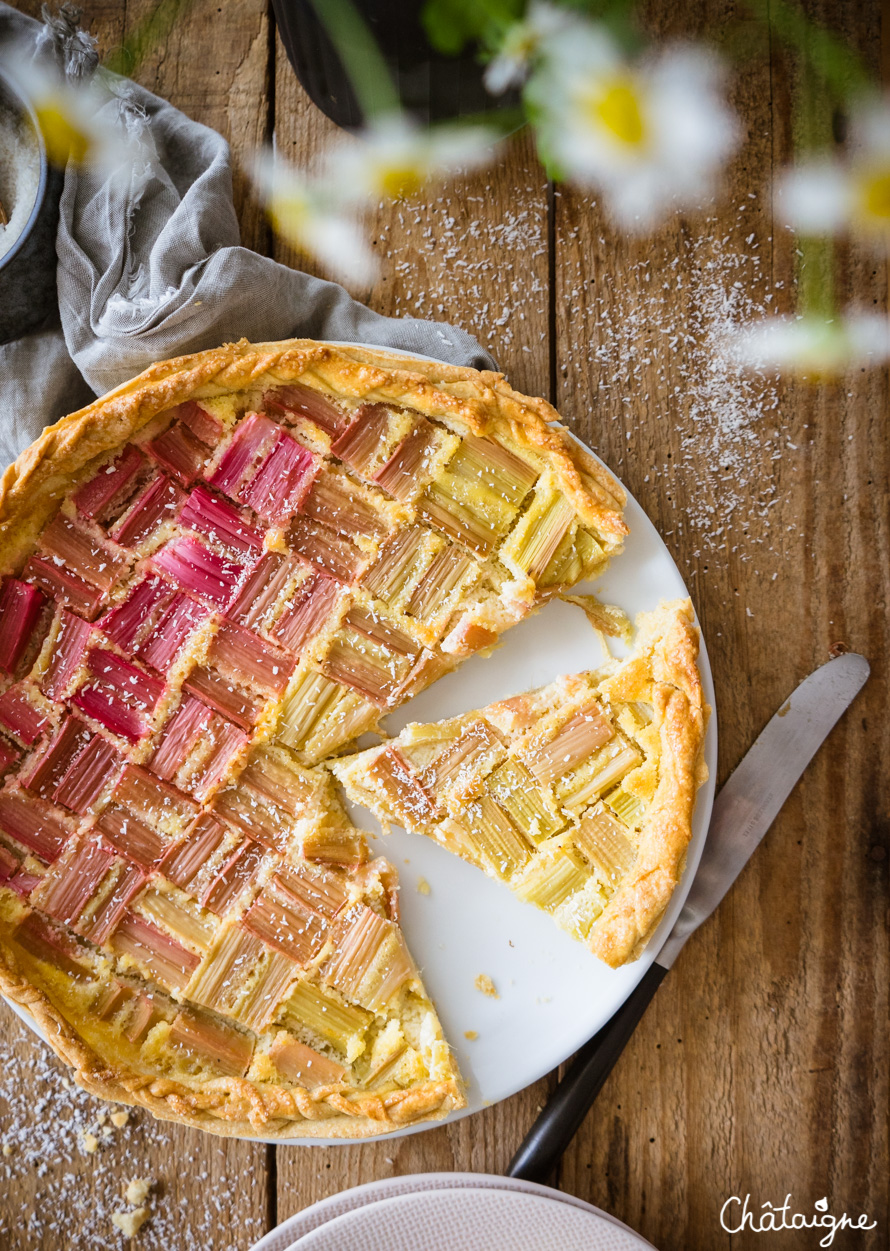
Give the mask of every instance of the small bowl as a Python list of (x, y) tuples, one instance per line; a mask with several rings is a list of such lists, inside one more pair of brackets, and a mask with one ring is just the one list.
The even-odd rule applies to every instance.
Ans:
[(0, 258), (0, 344), (15, 340), (42, 325), (58, 308), (56, 281), (56, 239), (63, 172), (50, 164), (34, 109), (7, 73), (0, 69), (0, 134), (9, 135), (14, 145), (16, 128), (33, 139), (39, 161), (39, 174), (35, 197), (26, 221), (11, 247)]

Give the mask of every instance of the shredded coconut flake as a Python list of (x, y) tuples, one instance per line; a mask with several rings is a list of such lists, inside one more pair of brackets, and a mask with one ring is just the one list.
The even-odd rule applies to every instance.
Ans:
[[(592, 378), (604, 412), (627, 424), (626, 441), (630, 443), (635, 426), (652, 430), (658, 423), (681, 432), (680, 455), (666, 455), (662, 461), (646, 467), (645, 483), (660, 481), (661, 498), (678, 512), (676, 527), (663, 532), (695, 539), (694, 558), (731, 547), (739, 559), (750, 560), (758, 548), (773, 551), (769, 513), (781, 501), (773, 464), (788, 455), (787, 473), (796, 472), (796, 448), (783, 428), (780, 382), (775, 374), (750, 371), (739, 360), (735, 345), (740, 328), (775, 311), (776, 303), (786, 297), (782, 282), (773, 282), (755, 247), (740, 248), (714, 232), (718, 219), (707, 219), (698, 233), (679, 237), (676, 255), (667, 263), (642, 260), (625, 267), (603, 294), (588, 294), (587, 303), (592, 306), (590, 355)], [(669, 440), (656, 435), (655, 447), (668, 447)], [(620, 476), (624, 457), (611, 466)]]

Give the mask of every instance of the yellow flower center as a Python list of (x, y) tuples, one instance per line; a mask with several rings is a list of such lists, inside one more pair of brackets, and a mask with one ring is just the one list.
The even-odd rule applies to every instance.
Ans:
[(44, 140), (49, 160), (54, 164), (64, 166), (69, 159), (78, 164), (82, 164), (89, 155), (91, 144), (90, 139), (67, 116), (62, 105), (58, 101), (48, 98), (36, 104), (35, 110)]
[(403, 166), (387, 166), (380, 169), (379, 174), (379, 184), (381, 192), (385, 197), (396, 200), (407, 198), (420, 190), (425, 180), (420, 172), (415, 166), (405, 165)]
[(876, 225), (890, 226), (890, 167), (871, 170), (860, 182), (860, 200), (861, 212), (866, 219)]
[(629, 147), (641, 147), (646, 139), (646, 129), (639, 95), (632, 80), (619, 78), (607, 83), (591, 95), (588, 109), (591, 121), (596, 125), (606, 130), (621, 143)]
[(299, 244), (309, 213), (307, 202), (303, 198), (282, 194), (273, 196), (268, 205), (268, 215), (276, 232), (293, 242)]

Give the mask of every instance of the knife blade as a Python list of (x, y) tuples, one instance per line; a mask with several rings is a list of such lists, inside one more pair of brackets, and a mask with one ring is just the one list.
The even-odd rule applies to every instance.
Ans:
[(866, 658), (849, 652), (828, 662), (806, 677), (768, 723), (715, 799), (705, 846), (689, 894), (673, 928), (646, 973), (610, 1021), (580, 1049), (570, 1069), (528, 1133), (507, 1170), (507, 1175), (534, 1181), (547, 1181), (618, 1059), (656, 991), (688, 938), (716, 909), (771, 826), (790, 793), (830, 731), (864, 685), (870, 670)]
[(870, 671), (867, 659), (855, 653), (847, 653), (828, 662), (807, 676), (769, 722), (724, 785), (715, 800), (704, 850), (684, 907), (655, 961), (668, 970), (691, 934), (715, 910), (767, 832), (813, 756), (866, 681)]

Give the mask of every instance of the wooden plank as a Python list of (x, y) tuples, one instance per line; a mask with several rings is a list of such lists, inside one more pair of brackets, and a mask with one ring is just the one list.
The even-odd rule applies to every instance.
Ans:
[[(490, 349), (515, 385), (534, 394), (549, 394), (548, 274), (546, 185), (527, 139), (515, 143), (498, 167), (414, 201), (382, 205), (372, 217), (370, 235), (381, 261), (381, 278), (368, 290), (354, 290), (354, 294), (385, 315), (431, 317), (464, 327)], [(281, 1147), (277, 1152), (279, 1221), (322, 1198), (361, 1183), (397, 1174), (455, 1170), (502, 1171), (549, 1089), (546, 1080), (508, 1101), (453, 1125), (397, 1139), (328, 1149)], [(310, 168), (339, 133), (304, 95), (279, 43), (276, 58), (276, 139), (278, 150), (300, 168)], [(277, 242), (275, 255), (284, 262), (313, 271), (312, 262)]]
[[(264, 0), (227, 0), (224, 11), (214, 0), (192, 0), (178, 6), (176, 18), (163, 41), (150, 50), (134, 76), (140, 84), (176, 106), (193, 119), (221, 133), (232, 147), (234, 200), (244, 246), (265, 253), (268, 249), (269, 235), (265, 217), (245, 172), (254, 154), (269, 137), (270, 14)], [(131, 34), (157, 7), (157, 0), (128, 0), (126, 7), (126, 31)]]
[[(138, 1239), (144, 1249), (210, 1246), (241, 1251), (266, 1231), (268, 1214), (268, 1152), (265, 1145), (225, 1140), (185, 1127), (155, 1121), (147, 1112), (134, 1112), (124, 1131), (97, 1122), (110, 1105), (63, 1087), (64, 1069), (48, 1056), (5, 1005), (0, 1010), (0, 1051), (7, 1099), (0, 1090), (0, 1138), (9, 1144), (14, 1154), (0, 1158), (3, 1198), (0, 1208), (0, 1243), (10, 1251), (78, 1245), (86, 1249), (121, 1245), (121, 1237), (111, 1224), (112, 1212), (127, 1209), (121, 1190), (134, 1177), (152, 1177), (156, 1183), (149, 1204), (153, 1217)], [(201, 122), (221, 131), (230, 141), (238, 164), (266, 137), (270, 21), (263, 0), (236, 0), (226, 6), (224, 28), (219, 21), (220, 7), (209, 0), (194, 0), (174, 25), (166, 41), (147, 56), (135, 73), (136, 80)], [(96, 3), (83, 18), (97, 39), (103, 56), (131, 32), (153, 7), (152, 0), (128, 4)], [(267, 239), (265, 221), (236, 168), (235, 199), (245, 244), (263, 250)], [(93, 1156), (82, 1151), (78, 1126), (101, 1135), (103, 1128), (113, 1131)], [(39, 0), (27, 0), (21, 8), (39, 17)], [(34, 1150), (36, 1164), (28, 1164), (30, 1150)]]
[[(888, 449), (876, 428), (887, 408), (886, 373), (858, 372), (837, 385), (755, 383), (737, 376), (718, 342), (723, 322), (753, 313), (733, 284), (740, 281), (767, 313), (791, 307), (793, 240), (773, 219), (764, 176), (789, 157), (793, 74), (773, 41), (773, 62), (748, 64), (733, 93), (747, 133), (716, 214), (669, 222), (655, 237), (634, 242), (614, 231), (586, 197), (560, 196), (556, 229), (559, 402), (576, 427), (619, 472), (661, 531), (693, 590), (714, 670), (720, 716), (720, 779), (737, 763), (757, 732), (802, 677), (840, 640), (873, 659), (872, 682), (804, 779), (720, 913), (691, 942), (646, 1017), (562, 1164), (560, 1185), (625, 1220), (661, 1248), (711, 1247), (721, 1240), (719, 1208), (733, 1194), (780, 1205), (789, 1191), (800, 1212), (826, 1194), (834, 1212), (869, 1213), (879, 1227), (859, 1236), (863, 1247), (885, 1246), (887, 1211), (887, 940), (881, 893), (887, 858), (878, 797), (886, 745)], [(854, 40), (870, 63), (878, 60), (876, 4), (811, 6), (816, 16)], [(886, 305), (886, 267), (854, 250), (842, 269), (841, 304)], [(657, 6), (658, 28), (665, 31), (725, 28), (745, 10), (708, 2)], [(757, 1233), (732, 1239), (739, 1249), (760, 1246)], [(802, 1246), (797, 1235), (776, 1235), (776, 1246)]]

